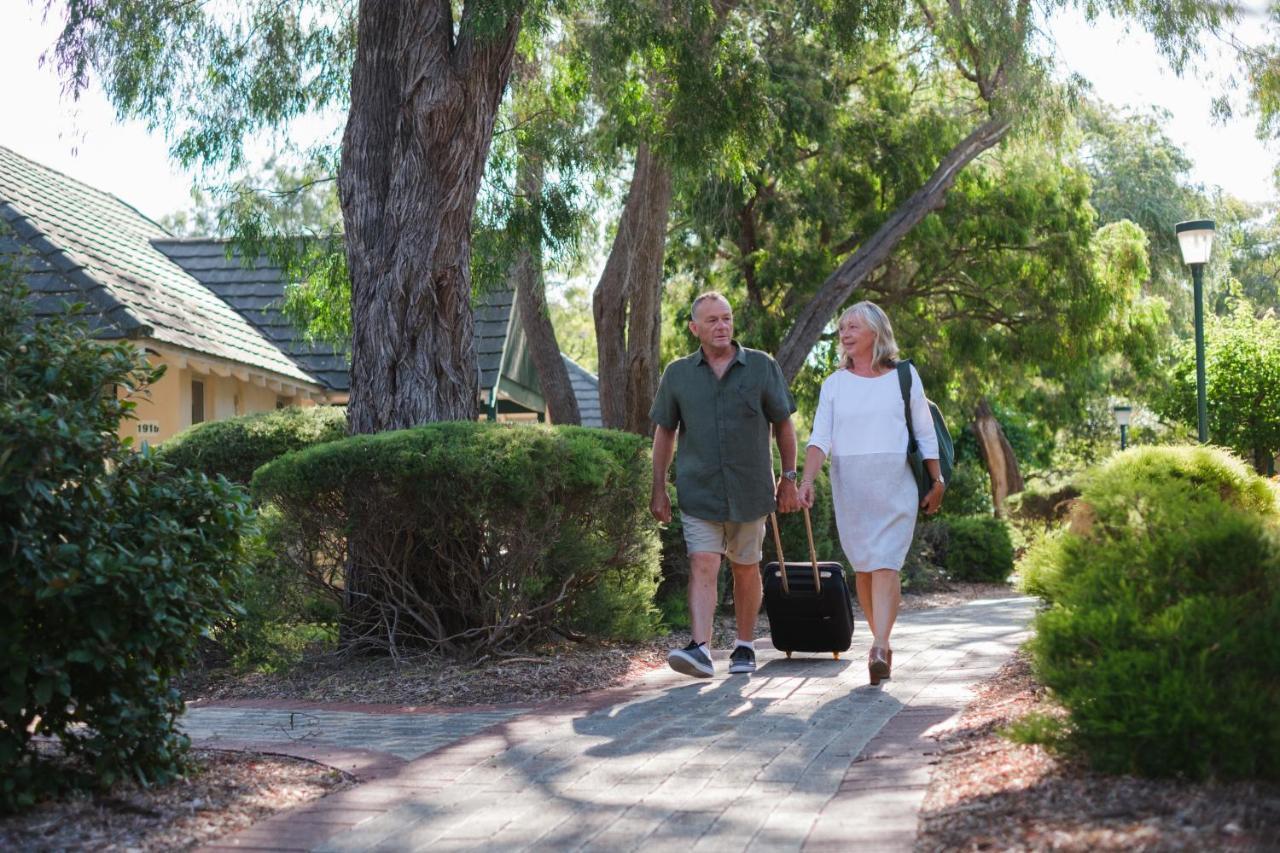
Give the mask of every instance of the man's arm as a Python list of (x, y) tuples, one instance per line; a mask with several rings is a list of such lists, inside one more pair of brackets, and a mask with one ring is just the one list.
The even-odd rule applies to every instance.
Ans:
[(671, 503), (666, 487), (668, 472), (674, 453), (676, 432), (660, 425), (655, 425), (652, 455), (653, 459), (653, 480), (651, 498), (651, 512), (657, 521), (667, 523), (672, 520)]
[[(786, 419), (774, 425), (775, 438), (778, 448), (783, 472), (794, 471), (796, 467), (797, 439), (794, 425), (791, 418)], [(776, 495), (779, 511), (785, 513), (799, 510), (798, 494), (795, 481), (784, 477), (779, 482)]]

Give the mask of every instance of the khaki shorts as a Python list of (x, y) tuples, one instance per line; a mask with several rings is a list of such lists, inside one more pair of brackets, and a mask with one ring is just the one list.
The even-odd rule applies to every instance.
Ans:
[(759, 563), (762, 558), (762, 546), (765, 535), (765, 518), (748, 522), (716, 522), (699, 519), (681, 512), (681, 518), (684, 536), (689, 554), (700, 552), (724, 554), (731, 562), (743, 565)]

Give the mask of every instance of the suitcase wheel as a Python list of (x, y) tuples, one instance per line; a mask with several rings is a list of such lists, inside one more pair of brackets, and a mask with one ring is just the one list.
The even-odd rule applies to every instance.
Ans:
[(833, 657), (836, 661), (840, 659), (840, 653), (838, 652), (833, 652)]
[(791, 659), (792, 655), (792, 651), (787, 651), (786, 653), (786, 657), (787, 659)]

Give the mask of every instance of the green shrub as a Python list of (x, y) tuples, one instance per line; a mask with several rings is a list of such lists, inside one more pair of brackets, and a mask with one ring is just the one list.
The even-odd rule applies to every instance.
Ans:
[(657, 539), (649, 513), (650, 455), (644, 438), (620, 432), (580, 428), (450, 422), (387, 433), (350, 437), (289, 454), (261, 468), (253, 479), (256, 494), (281, 508), (282, 557), (316, 584), (343, 588), (345, 645), (429, 647), (461, 656), (514, 649), (558, 631), (587, 631), (608, 636), (636, 637), (656, 631)]
[(947, 517), (985, 515), (991, 516), (994, 510), (991, 493), (990, 477), (981, 460), (971, 458), (956, 464), (946, 488), (940, 514)]
[(1013, 548), (1008, 528), (1003, 520), (991, 517), (960, 517), (946, 519), (947, 535), (943, 563), (951, 580), (965, 582), (985, 582), (1002, 583), (1008, 579), (1013, 569)]
[[(31, 324), (22, 288), (0, 270), (0, 520), (0, 749), (0, 810), (13, 810), (72, 783), (107, 786), (126, 776), (148, 785), (180, 774), (187, 740), (174, 725), (184, 706), (173, 682), (194, 654), (200, 634), (224, 616), (242, 572), (240, 542), (250, 520), (246, 495), (228, 482), (172, 469), (147, 452), (134, 455), (116, 431), (135, 406), (109, 390), (141, 388), (158, 377), (131, 344), (104, 345), (90, 339), (82, 324), (66, 319)], [(32, 735), (55, 737), (83, 769), (80, 776), (49, 768), (33, 745)]]
[(164, 442), (158, 451), (160, 458), (179, 467), (202, 472), (211, 477), (221, 475), (234, 482), (248, 485), (258, 467), (289, 452), (345, 437), (347, 432), (346, 411), (344, 407), (314, 406), (305, 408), (291, 407), (263, 413), (197, 424)]
[(941, 518), (926, 521), (922, 518), (917, 522), (912, 541), (900, 573), (901, 588), (905, 592), (920, 593), (933, 591), (947, 586), (948, 577), (944, 562), (948, 538), (949, 525), (947, 519)]
[(1231, 454), (1211, 447), (1133, 449), (1087, 475), (1069, 527), (1037, 546), (1025, 561), (1033, 566), (1029, 586), (1046, 592), (1053, 606), (1038, 617), (1031, 647), (1037, 674), (1070, 713), (1069, 724), (1044, 738), (1080, 752), (1102, 771), (1199, 778), (1280, 777), (1280, 619), (1280, 518), (1273, 489)]

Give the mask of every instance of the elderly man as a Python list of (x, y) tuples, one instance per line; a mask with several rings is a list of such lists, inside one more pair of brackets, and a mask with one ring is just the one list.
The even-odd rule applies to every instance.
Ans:
[[(665, 487), (678, 432), (679, 436), (676, 487), (691, 569), (688, 596), (693, 638), (688, 647), (671, 651), (668, 664), (678, 672), (696, 677), (711, 677), (715, 670), (709, 646), (716, 599), (716, 583), (722, 556), (729, 558), (733, 574), (737, 641), (730, 657), (729, 673), (749, 673), (755, 670), (754, 629), (763, 594), (759, 567), (767, 515), (776, 509), (785, 513), (798, 508), (796, 481), (796, 435), (790, 416), (796, 410), (780, 368), (771, 355), (741, 346), (733, 337), (733, 313), (728, 301), (718, 292), (706, 292), (693, 300), (690, 329), (702, 344), (694, 353), (671, 363), (664, 372), (649, 416), (654, 423), (652, 515), (661, 522), (671, 521), (671, 503)], [(771, 426), (781, 455), (782, 475), (775, 490), (770, 446)]]

